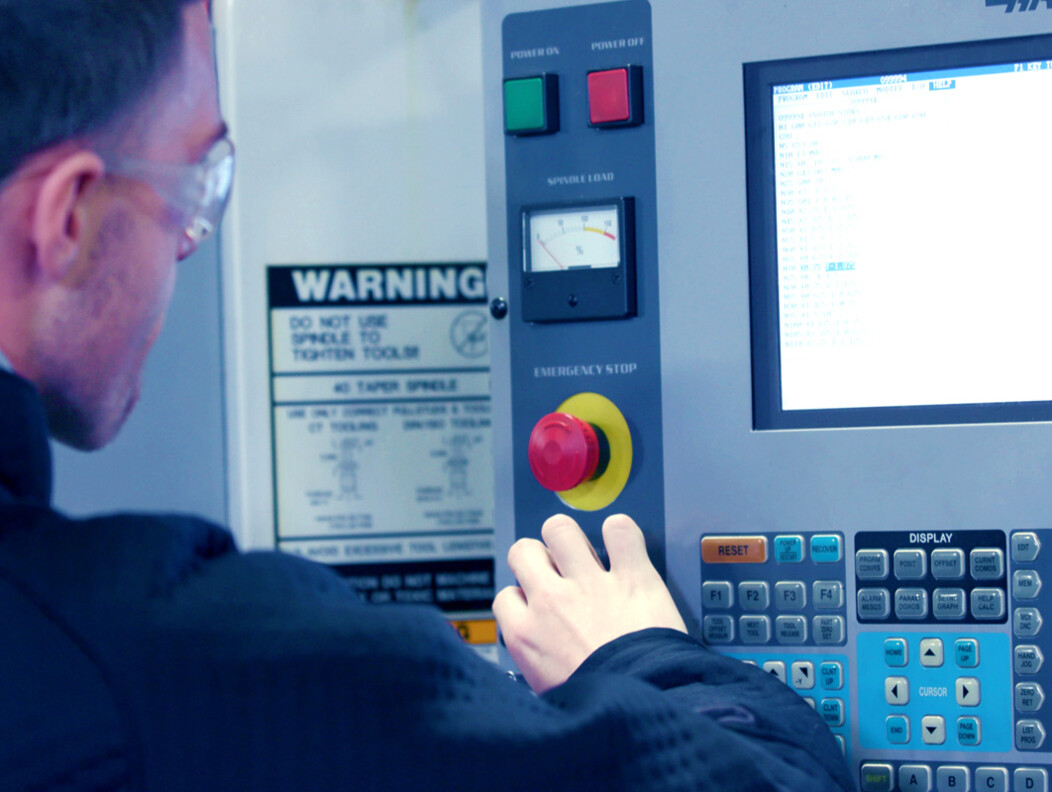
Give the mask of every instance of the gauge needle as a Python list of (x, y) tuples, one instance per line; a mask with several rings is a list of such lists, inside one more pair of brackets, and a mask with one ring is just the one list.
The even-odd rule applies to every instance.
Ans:
[(561, 269), (566, 269), (555, 257), (550, 251), (542, 240), (538, 238), (538, 242), (544, 250)]

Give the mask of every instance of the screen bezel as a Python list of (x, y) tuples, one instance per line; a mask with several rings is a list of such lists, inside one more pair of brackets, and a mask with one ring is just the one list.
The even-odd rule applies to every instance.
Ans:
[(750, 63), (743, 64), (750, 297), (750, 315), (754, 429), (762, 430), (1052, 421), (1052, 401), (982, 403), (792, 410), (782, 410), (774, 160), (775, 156), (772, 86), (878, 75), (970, 67), (1010, 62), (1046, 61), (1052, 58), (1052, 35), (1031, 36)]

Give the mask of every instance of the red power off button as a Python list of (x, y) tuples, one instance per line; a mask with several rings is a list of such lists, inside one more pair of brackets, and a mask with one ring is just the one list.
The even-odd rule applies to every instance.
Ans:
[(531, 470), (540, 484), (547, 489), (556, 492), (566, 492), (601, 473), (600, 466), (609, 456), (608, 450), (604, 451), (606, 438), (590, 424), (568, 413), (550, 413), (538, 421), (531, 434), (528, 445), (528, 457)]
[(589, 122), (591, 126), (601, 128), (640, 125), (643, 121), (643, 89), (642, 68), (638, 66), (629, 66), (621, 68), (589, 72), (587, 78), (589, 109)]

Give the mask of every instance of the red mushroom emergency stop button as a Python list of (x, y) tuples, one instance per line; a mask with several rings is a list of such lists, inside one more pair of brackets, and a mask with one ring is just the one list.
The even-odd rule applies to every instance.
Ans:
[(609, 458), (608, 446), (604, 434), (591, 424), (568, 413), (550, 413), (539, 420), (531, 434), (528, 446), (528, 457), (531, 470), (540, 484), (547, 489), (556, 492), (565, 492), (601, 474), (605, 468)]

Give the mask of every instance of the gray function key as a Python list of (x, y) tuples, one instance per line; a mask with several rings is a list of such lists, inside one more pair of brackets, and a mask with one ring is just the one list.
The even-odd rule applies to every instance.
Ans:
[(1001, 589), (993, 588), (976, 588), (971, 591), (970, 600), (972, 614), (976, 619), (993, 620), (1002, 618), (1005, 613), (1005, 594)]
[(778, 610), (801, 610), (807, 605), (807, 590), (804, 582), (790, 581), (784, 581), (775, 583), (774, 592), (775, 605)]
[(761, 644), (770, 642), (771, 633), (771, 626), (769, 617), (762, 615), (745, 615), (740, 617), (739, 622), (739, 626), (742, 642), (749, 644)]
[(996, 580), (1004, 576), (1004, 554), (999, 548), (974, 548), (970, 554), (970, 570), (972, 577), (976, 580)]
[(1013, 665), (1015, 672), (1019, 675), (1035, 675), (1041, 670), (1044, 660), (1043, 654), (1038, 646), (1034, 645), (1016, 645), (1013, 651)]
[(965, 573), (964, 550), (957, 548), (942, 548), (931, 551), (930, 563), (932, 576), (939, 580), (955, 580), (963, 578)]
[(943, 620), (951, 620), (962, 619), (966, 613), (966, 600), (965, 591), (960, 588), (936, 588), (932, 593), (932, 612), (936, 619)]
[(1041, 768), (1033, 768), (1019, 767), (1014, 770), (1013, 779), (1013, 787), (1016, 792), (1049, 792), (1049, 782), (1047, 769)]
[(895, 614), (897, 618), (913, 620), (926, 618), (928, 611), (928, 592), (922, 588), (898, 588), (895, 593)]
[(1017, 532), (1012, 535), (1011, 540), (1011, 549), (1012, 557), (1015, 562), (1026, 563), (1035, 561), (1039, 555), (1041, 544), (1036, 534), (1031, 532)]
[(738, 584), (738, 594), (740, 607), (744, 610), (751, 611), (763, 611), (769, 607), (770, 599), (770, 593), (769, 584), (765, 581), (744, 581)]
[(1035, 636), (1040, 632), (1043, 622), (1040, 612), (1037, 608), (1029, 607), (1021, 607), (1015, 609), (1013, 617), (1013, 632), (1018, 637), (1031, 637)]
[(837, 644), (843, 642), (845, 635), (845, 622), (842, 616), (836, 615), (817, 615), (812, 618), (812, 623), (815, 642), (819, 644)]
[(778, 616), (775, 621), (775, 630), (778, 643), (785, 644), (801, 644), (806, 642), (807, 638), (807, 620), (802, 616)]
[(1046, 738), (1046, 733), (1043, 725), (1040, 721), (1027, 719), (1016, 722), (1016, 745), (1019, 750), (1037, 750), (1041, 748)]
[(944, 765), (937, 769), (937, 792), (968, 792), (969, 788), (969, 772), (967, 767), (963, 766)]
[(883, 549), (865, 549), (856, 551), (855, 567), (857, 576), (863, 580), (882, 580), (888, 578), (889, 566), (889, 556), (887, 551)]
[(977, 767), (975, 773), (975, 784), (977, 792), (1008, 792), (1008, 770), (1003, 767)]
[(733, 588), (731, 583), (726, 581), (707, 581), (702, 584), (702, 607), (705, 609), (726, 609), (733, 606)]
[(836, 609), (842, 607), (844, 602), (844, 589), (841, 581), (814, 581), (812, 584), (812, 594), (814, 602), (814, 606), (819, 609)]
[(1045, 697), (1042, 686), (1035, 682), (1021, 682), (1016, 684), (1015, 689), (1015, 706), (1018, 711), (1030, 713), (1039, 711), (1042, 707), (1044, 703)]
[(926, 765), (918, 765), (904, 764), (899, 767), (898, 774), (898, 787), (901, 792), (929, 792), (933, 789), (931, 768)]
[(723, 644), (733, 642), (734, 634), (734, 623), (732, 617), (728, 615), (708, 615), (703, 618), (702, 628), (705, 641), (711, 644)]
[(902, 548), (894, 551), (893, 562), (894, 576), (898, 579), (905, 579), (910, 580), (923, 579), (927, 573), (927, 558), (926, 553), (923, 549), (911, 548)]
[(857, 593), (857, 603), (858, 615), (860, 619), (886, 619), (890, 614), (890, 595), (887, 589), (881, 588), (874, 589), (859, 589)]
[(1032, 599), (1036, 598), (1042, 587), (1042, 582), (1039, 574), (1036, 570), (1028, 569), (1026, 570), (1017, 570), (1013, 573), (1012, 580), (1012, 593), (1014, 598), (1019, 599)]

